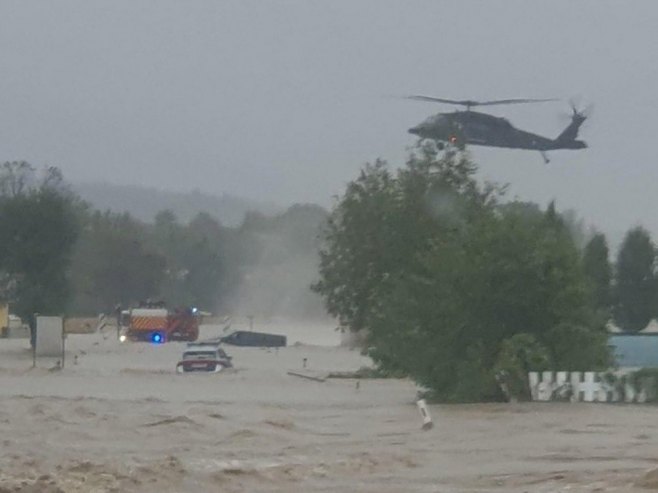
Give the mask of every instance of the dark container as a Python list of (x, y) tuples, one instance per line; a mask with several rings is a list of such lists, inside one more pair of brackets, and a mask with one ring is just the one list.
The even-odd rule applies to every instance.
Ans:
[(220, 339), (222, 343), (238, 346), (261, 347), (285, 347), (287, 344), (287, 340), (286, 336), (272, 334), (247, 331), (236, 331)]

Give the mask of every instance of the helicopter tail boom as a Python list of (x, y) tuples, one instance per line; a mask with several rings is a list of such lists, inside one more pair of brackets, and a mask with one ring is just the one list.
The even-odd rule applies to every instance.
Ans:
[(581, 112), (580, 112), (574, 107), (572, 107), (572, 112), (571, 121), (569, 124), (554, 141), (555, 145), (559, 148), (575, 149), (587, 147), (584, 141), (577, 140), (579, 130), (581, 126), (587, 118), (587, 116)]

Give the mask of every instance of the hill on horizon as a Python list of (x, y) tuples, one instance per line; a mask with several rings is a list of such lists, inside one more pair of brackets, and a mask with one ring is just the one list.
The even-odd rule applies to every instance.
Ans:
[(147, 222), (152, 222), (157, 213), (167, 209), (172, 211), (182, 222), (188, 222), (200, 212), (206, 212), (217, 218), (224, 226), (235, 226), (241, 224), (247, 212), (253, 211), (271, 214), (281, 212), (284, 208), (272, 203), (256, 201), (227, 194), (215, 195), (195, 190), (188, 192), (180, 192), (164, 190), (137, 185), (122, 185), (106, 183), (75, 183), (70, 186), (82, 199), (101, 211), (110, 210), (114, 212), (128, 212), (137, 219)]

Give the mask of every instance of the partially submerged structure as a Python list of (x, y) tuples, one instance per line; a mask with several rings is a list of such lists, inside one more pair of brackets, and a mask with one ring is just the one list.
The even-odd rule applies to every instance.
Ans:
[(266, 333), (247, 331), (235, 331), (230, 334), (221, 338), (221, 342), (237, 346), (264, 347), (285, 347), (287, 344), (287, 340), (286, 336)]

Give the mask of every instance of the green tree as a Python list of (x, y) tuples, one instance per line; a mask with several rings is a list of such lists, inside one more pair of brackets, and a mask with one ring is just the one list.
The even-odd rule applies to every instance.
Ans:
[(606, 239), (603, 234), (599, 233), (594, 235), (586, 245), (583, 254), (583, 265), (585, 274), (589, 282), (592, 294), (596, 308), (604, 313), (607, 318), (610, 313), (611, 301), (611, 288), (612, 270), (609, 259), (609, 252)]
[(146, 226), (133, 219), (129, 214), (119, 214), (94, 212), (86, 218), (81, 236), (76, 246), (76, 253), (72, 268), (72, 275), (76, 289), (75, 309), (79, 312), (89, 314), (111, 311), (117, 303), (128, 306), (144, 299), (157, 297), (160, 293), (166, 266), (165, 258), (148, 246)]
[[(393, 290), (384, 294), (376, 315), (370, 322), (372, 357), (386, 365), (393, 361), (420, 383), (433, 390), (436, 397), (445, 400), (467, 401), (498, 398), (498, 390), (492, 369), (498, 360), (502, 342), (520, 333), (528, 333), (547, 349), (556, 368), (568, 370), (585, 370), (603, 367), (606, 362), (606, 338), (603, 326), (590, 308), (578, 252), (567, 230), (562, 228), (549, 209), (545, 215), (532, 221), (513, 215), (496, 216), (473, 222), (452, 241), (441, 241), (422, 255), (423, 268), (413, 275), (400, 275)], [(564, 352), (587, 335), (587, 345), (577, 345), (575, 351)]]
[(314, 290), (324, 296), (329, 313), (339, 318), (340, 323), (354, 331), (367, 328), (369, 318), (377, 300), (376, 292), (393, 269), (405, 262), (403, 246), (394, 244), (399, 237), (395, 223), (400, 214), (399, 205), (395, 200), (396, 188), (394, 179), (386, 168), (386, 163), (378, 160), (372, 165), (367, 165), (358, 178), (349, 184), (342, 199), (329, 217), (325, 238), (325, 247), (320, 252), (320, 280), (312, 286)]
[[(381, 162), (367, 168), (350, 185), (331, 215), (321, 259), (320, 279), (313, 287), (324, 296), (329, 310), (351, 329), (367, 329), (370, 356), (385, 370), (407, 373), (441, 400), (465, 401), (501, 398), (495, 373), (504, 342), (521, 333), (533, 338), (560, 369), (595, 369), (607, 365), (605, 329), (592, 308), (580, 256), (569, 229), (552, 204), (545, 211), (522, 204), (496, 205), (500, 190), (490, 185), (480, 186), (474, 179), (475, 167), (464, 154), (448, 153), (440, 158), (433, 146), (424, 146), (411, 156), (406, 167), (393, 176)], [(580, 346), (580, 354), (564, 353), (562, 345), (587, 340), (587, 346)]]
[(206, 213), (199, 213), (186, 225), (180, 224), (172, 211), (161, 211), (156, 215), (152, 237), (152, 245), (166, 260), (166, 272), (162, 287), (162, 295), (169, 303), (177, 305), (198, 306), (209, 311), (219, 306), (225, 285), (228, 260), (226, 254), (229, 233), (213, 217)]
[(8, 294), (16, 314), (29, 321), (34, 313), (51, 314), (61, 314), (66, 311), (71, 292), (68, 274), (72, 251), (78, 235), (79, 227), (77, 219), (75, 197), (68, 193), (62, 182), (61, 173), (55, 168), (47, 168), (40, 177), (32, 166), (24, 162), (4, 163), (0, 172), (0, 269), (13, 287)]
[(622, 243), (617, 259), (615, 277), (615, 293), (616, 303), (614, 315), (616, 323), (623, 329), (630, 332), (637, 332), (646, 327), (656, 312), (656, 302), (658, 298), (658, 289), (657, 280), (654, 272), (655, 266), (655, 249), (648, 232), (640, 226), (630, 230), (626, 235)]
[(76, 245), (72, 274), (75, 287), (75, 310), (80, 313), (91, 314), (111, 310), (118, 302), (127, 307), (146, 298), (160, 298), (172, 306), (183, 305), (194, 306), (211, 311), (218, 307), (226, 308), (226, 301), (239, 283), (243, 247), (237, 229), (225, 228), (207, 213), (200, 213), (187, 224), (181, 224), (173, 213), (167, 210), (157, 213), (152, 224), (140, 222), (127, 213), (93, 212), (83, 209), (79, 213), (83, 233)]
[(517, 396), (525, 400), (530, 400), (530, 390), (527, 377), (529, 371), (541, 371), (550, 370), (551, 358), (546, 348), (532, 335), (524, 333), (518, 333), (502, 342), (495, 368), (500, 381), (507, 385), (510, 396)]
[(225, 243), (224, 232), (220, 224), (207, 213), (199, 213), (183, 230), (182, 250), (179, 254), (178, 263), (183, 269), (183, 275), (177, 284), (177, 303), (181, 304), (201, 306), (208, 310), (212, 310), (219, 306), (225, 271), (225, 259), (223, 253)]

